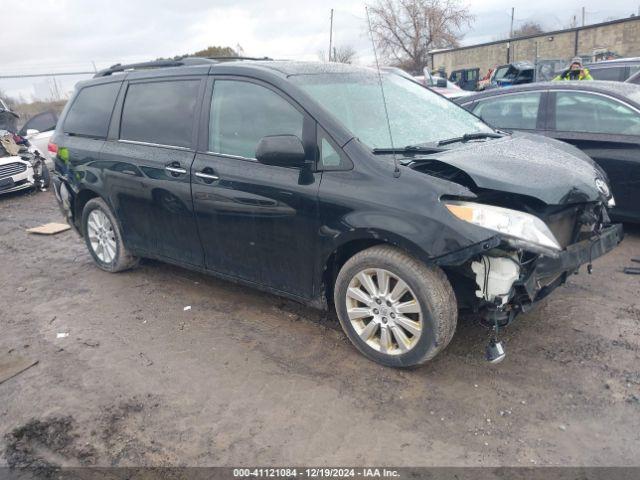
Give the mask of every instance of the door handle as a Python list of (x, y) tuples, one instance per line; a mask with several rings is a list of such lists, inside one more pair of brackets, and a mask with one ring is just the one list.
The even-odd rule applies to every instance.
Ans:
[(212, 174), (200, 172), (195, 172), (195, 176), (209, 182), (217, 180), (219, 180), (219, 176)]
[(169, 165), (167, 165), (166, 167), (165, 165), (165, 170), (175, 175), (186, 174), (187, 170), (183, 168)]

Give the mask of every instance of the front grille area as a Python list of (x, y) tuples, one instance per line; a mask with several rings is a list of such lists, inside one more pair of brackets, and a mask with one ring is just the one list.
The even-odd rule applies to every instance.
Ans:
[(0, 179), (6, 178), (21, 173), (25, 172), (27, 168), (26, 164), (18, 162), (13, 162), (5, 165), (0, 165)]
[(558, 241), (562, 248), (565, 248), (575, 240), (576, 224), (578, 217), (578, 208), (574, 207), (571, 207), (548, 216), (546, 222), (549, 228)]

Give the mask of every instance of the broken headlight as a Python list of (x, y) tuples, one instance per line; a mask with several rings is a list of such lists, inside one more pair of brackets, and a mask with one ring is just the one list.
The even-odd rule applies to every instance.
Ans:
[(453, 215), (462, 220), (500, 233), (510, 237), (542, 247), (549, 248), (553, 250), (563, 250), (553, 234), (542, 220), (535, 216), (524, 212), (495, 206), (463, 201), (448, 201), (444, 204)]

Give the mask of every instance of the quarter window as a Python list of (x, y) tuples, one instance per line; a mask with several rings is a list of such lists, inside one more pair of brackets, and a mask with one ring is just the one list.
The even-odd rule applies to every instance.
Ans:
[(106, 138), (115, 101), (120, 88), (121, 83), (109, 83), (82, 88), (77, 95), (66, 117), (63, 129), (65, 133), (96, 138)]
[(183, 147), (191, 147), (194, 120), (200, 80), (175, 80), (169, 81), (129, 84), (123, 108), (120, 139)]
[(477, 115), (492, 126), (505, 129), (527, 129), (532, 130), (536, 128), (541, 95), (540, 91), (531, 93), (515, 94), (511, 94), (485, 100), (479, 101), (473, 111)]
[(321, 163), (322, 167), (327, 168), (332, 168), (339, 167), (341, 163), (341, 159), (338, 153), (332, 146), (326, 138), (321, 138)]
[(217, 80), (214, 85), (209, 130), (209, 151), (248, 158), (254, 158), (257, 145), (263, 136), (278, 135), (295, 135), (302, 140), (303, 120), (303, 115), (285, 99), (273, 91), (265, 87), (248, 82), (229, 80)]
[(329, 137), (327, 133), (318, 125), (317, 138), (319, 149), (319, 157), (318, 168), (325, 171), (346, 170), (353, 168), (353, 165), (349, 158), (344, 154), (341, 151)]
[(599, 95), (579, 92), (557, 92), (555, 107), (556, 130), (569, 132), (586, 133), (620, 134), (625, 135), (640, 135), (640, 114), (617, 100)]

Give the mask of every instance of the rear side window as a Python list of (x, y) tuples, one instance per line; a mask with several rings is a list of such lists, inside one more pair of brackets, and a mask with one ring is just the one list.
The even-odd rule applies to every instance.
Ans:
[(149, 143), (182, 147), (191, 147), (194, 121), (200, 83), (199, 80), (179, 80), (143, 83), (129, 84), (123, 108), (120, 133), (120, 139)]
[(519, 129), (532, 130), (536, 128), (541, 95), (538, 91), (533, 93), (511, 94), (480, 101), (476, 105), (473, 112), (485, 121), (494, 127), (506, 129)]
[(107, 83), (109, 84), (96, 85), (83, 88), (77, 95), (68, 113), (64, 123), (63, 130), (65, 133), (96, 138), (106, 138), (114, 104), (120, 88), (120, 83)]
[(214, 87), (210, 120), (209, 151), (248, 158), (254, 158), (257, 145), (262, 137), (272, 135), (295, 135), (302, 140), (303, 116), (295, 107), (282, 97), (271, 90), (262, 86), (247, 82), (227, 80), (216, 80)]
[(626, 135), (640, 135), (640, 113), (614, 99), (600, 95), (578, 92), (557, 92), (555, 107), (556, 130), (561, 131), (583, 133), (596, 133)]

